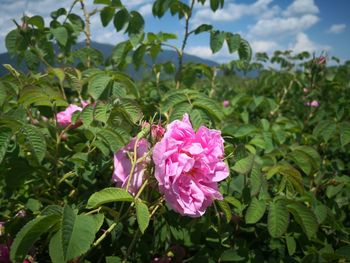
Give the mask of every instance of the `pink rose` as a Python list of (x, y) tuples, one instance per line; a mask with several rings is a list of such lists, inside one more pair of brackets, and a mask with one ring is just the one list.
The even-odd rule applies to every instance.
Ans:
[[(126, 146), (122, 148), (114, 154), (114, 171), (112, 179), (116, 182), (118, 187), (125, 188), (126, 190), (128, 180), (130, 175), (132, 164), (130, 159), (127, 153), (133, 153), (136, 140), (136, 138), (133, 138), (130, 143)], [(143, 182), (144, 172), (146, 167), (150, 160), (146, 158), (145, 160), (137, 164), (135, 168), (134, 173), (132, 177), (128, 191), (135, 195), (141, 186)], [(141, 139), (138, 143), (137, 148), (137, 158), (140, 158), (146, 155), (149, 150), (150, 146), (149, 142), (145, 139)]]
[(160, 141), (163, 136), (165, 132), (165, 129), (160, 125), (152, 125), (151, 129), (151, 133), (152, 139), (156, 142)]
[(326, 57), (325, 56), (321, 56), (316, 60), (316, 64), (319, 65), (321, 65), (326, 63)]
[(67, 127), (67, 126), (72, 124), (72, 115), (77, 111), (82, 111), (82, 108), (76, 105), (72, 104), (70, 104), (65, 110), (58, 113), (57, 114), (57, 122), (63, 127)]
[(230, 103), (228, 100), (224, 100), (223, 103), (223, 107), (225, 107), (225, 108), (229, 107)]
[(306, 105), (312, 107), (319, 107), (320, 103), (318, 102), (320, 101), (314, 100), (310, 102), (306, 102)]
[(173, 209), (183, 215), (187, 215), (191, 217), (198, 217), (204, 214), (208, 206), (211, 205), (214, 199), (222, 200), (222, 196), (218, 189), (218, 182), (225, 179), (229, 174), (229, 169), (223, 160), (224, 152), (223, 140), (220, 131), (206, 128), (202, 126), (195, 133), (189, 120), (188, 114), (184, 114), (182, 121), (176, 120), (169, 124), (162, 140), (155, 145), (153, 153), (153, 158), (155, 165), (155, 176), (159, 183), (159, 191), (164, 194), (166, 200)]

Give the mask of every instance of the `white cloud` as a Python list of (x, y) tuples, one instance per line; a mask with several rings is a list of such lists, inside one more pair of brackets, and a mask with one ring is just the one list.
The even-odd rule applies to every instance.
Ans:
[(346, 29), (346, 25), (344, 24), (333, 24), (327, 31), (328, 33), (337, 34), (341, 33), (342, 32)]
[(152, 6), (154, 6), (150, 3), (146, 4), (140, 7), (138, 11), (142, 16), (145, 16), (152, 15)]
[(250, 41), (251, 46), (254, 52), (267, 52), (267, 53), (271, 52), (280, 48), (277, 42), (266, 40), (254, 40)]
[(307, 34), (301, 32), (297, 34), (295, 42), (289, 45), (289, 49), (293, 50), (294, 53), (299, 53), (305, 51), (312, 52), (321, 51), (325, 51), (330, 50), (330, 47), (326, 45), (321, 45), (316, 43), (311, 40), (310, 39)]
[(319, 13), (319, 9), (316, 4), (315, 6), (314, 0), (294, 0), (292, 4), (291, 3), (283, 13), (283, 15), (288, 16), (293, 16), (303, 14), (315, 14)]
[(258, 20), (256, 24), (251, 27), (249, 33), (255, 36), (265, 37), (272, 36), (281, 36), (281, 34), (288, 35), (292, 35), (305, 30), (316, 24), (320, 19), (316, 16), (311, 14), (307, 14), (300, 17), (289, 17), (287, 18), (277, 17), (269, 19), (264, 19)]
[[(269, 8), (269, 4), (274, 0), (258, 0), (252, 4), (242, 4), (230, 3), (222, 9), (220, 9), (214, 12), (206, 5), (198, 10), (194, 15), (192, 23), (196, 25), (203, 23), (214, 22), (214, 21), (221, 22), (232, 21), (237, 20), (244, 16), (251, 15), (261, 15), (267, 12), (271, 14), (271, 8)], [(276, 11), (276, 6), (274, 10)]]

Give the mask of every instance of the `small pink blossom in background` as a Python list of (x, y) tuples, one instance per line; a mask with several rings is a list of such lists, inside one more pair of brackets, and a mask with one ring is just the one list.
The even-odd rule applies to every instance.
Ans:
[[(117, 185), (117, 187), (126, 188), (127, 184), (130, 175), (132, 164), (127, 152), (133, 153), (136, 140), (134, 137), (129, 144), (118, 151), (114, 155), (114, 171), (112, 179)], [(134, 173), (132, 177), (128, 191), (135, 195), (141, 186), (143, 182), (144, 178), (144, 172), (146, 167), (150, 160), (146, 158), (145, 160), (137, 164), (135, 168)], [(150, 145), (148, 141), (144, 138), (139, 141), (137, 147), (137, 158), (141, 158), (149, 151)]]
[(309, 91), (309, 89), (307, 88), (303, 88), (303, 92), (306, 93), (310, 92)]
[(321, 56), (316, 60), (316, 64), (319, 65), (321, 65), (326, 63), (326, 57), (325, 56)]
[(82, 111), (82, 108), (76, 105), (72, 104), (70, 104), (65, 110), (58, 113), (57, 114), (57, 122), (63, 127), (67, 127), (67, 126), (72, 124), (72, 115), (77, 111)]
[(306, 105), (312, 107), (319, 107), (320, 103), (318, 102), (320, 101), (314, 100), (310, 102), (306, 102)]
[(208, 207), (215, 199), (222, 200), (222, 196), (218, 189), (218, 182), (225, 179), (229, 174), (229, 169), (223, 160), (224, 154), (223, 140), (220, 131), (201, 126), (196, 133), (189, 120), (188, 114), (184, 114), (182, 121), (178, 120), (174, 121), (168, 125), (166, 131), (162, 140), (155, 145), (153, 152), (153, 158), (155, 165), (155, 176), (158, 181), (160, 193), (163, 193), (168, 204), (178, 213), (192, 217), (198, 217), (203, 215)]
[[(72, 117), (75, 111), (81, 111), (87, 106), (91, 104), (87, 101), (82, 100), (81, 103), (82, 107), (76, 106), (78, 105), (71, 104), (63, 111), (57, 113), (57, 122), (63, 127), (67, 127), (67, 126), (72, 124)], [(79, 126), (79, 125), (80, 124), (76, 125)]]
[(226, 108), (229, 107), (230, 103), (228, 100), (224, 100), (223, 102), (223, 106)]
[(160, 141), (163, 136), (165, 132), (165, 130), (161, 125), (157, 125), (153, 124), (151, 128), (151, 136), (153, 140), (157, 142)]

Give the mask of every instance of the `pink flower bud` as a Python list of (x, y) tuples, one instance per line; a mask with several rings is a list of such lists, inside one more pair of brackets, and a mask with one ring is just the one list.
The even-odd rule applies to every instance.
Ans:
[(316, 60), (316, 64), (318, 65), (322, 65), (326, 63), (326, 57), (325, 56), (321, 56)]
[(152, 125), (151, 129), (151, 133), (152, 139), (156, 142), (160, 141), (162, 138), (165, 132), (165, 129), (160, 125)]
[(320, 103), (318, 102), (320, 101), (314, 100), (310, 102), (306, 102), (306, 105), (312, 107), (319, 107)]
[(230, 102), (228, 100), (224, 100), (223, 102), (223, 106), (226, 108), (230, 106)]
[(308, 88), (304, 88), (303, 91), (304, 93), (308, 93), (309, 91), (309, 89)]

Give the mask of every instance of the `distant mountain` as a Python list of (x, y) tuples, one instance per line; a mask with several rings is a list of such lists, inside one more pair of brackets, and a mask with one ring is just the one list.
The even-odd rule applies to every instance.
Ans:
[[(6, 69), (1, 65), (6, 64), (11, 64), (15, 68), (21, 71), (25, 72), (27, 71), (24, 61), (19, 66), (16, 58), (11, 57), (9, 53), (0, 54), (0, 76), (8, 73)], [(174, 50), (163, 50), (158, 56), (155, 63), (162, 63), (170, 61), (177, 65), (178, 61), (177, 54)], [(185, 54), (183, 61), (186, 62), (200, 63), (205, 64), (209, 66), (219, 66), (219, 64), (213, 61), (201, 58), (193, 55)], [(113, 45), (105, 44), (94, 42), (92, 42), (91, 46), (96, 49), (102, 52), (104, 59), (108, 58), (111, 54), (114, 46)], [(133, 65), (129, 65), (126, 70), (129, 75), (136, 79), (140, 79), (143, 72), (142, 67), (138, 72), (134, 69)], [(145, 64), (151, 65), (154, 63), (149, 56), (145, 56)], [(77, 48), (83, 47), (85, 43), (78, 43)]]

